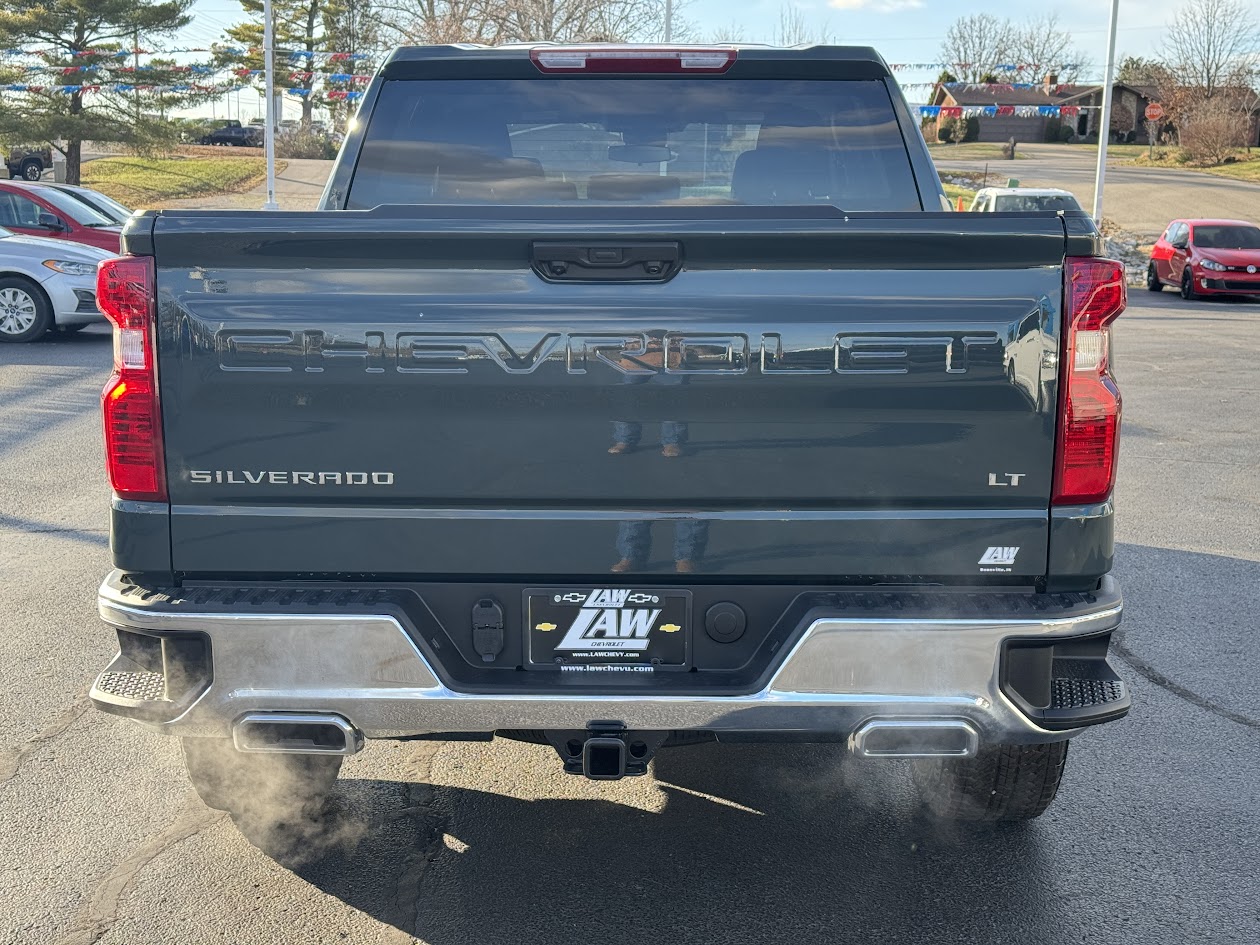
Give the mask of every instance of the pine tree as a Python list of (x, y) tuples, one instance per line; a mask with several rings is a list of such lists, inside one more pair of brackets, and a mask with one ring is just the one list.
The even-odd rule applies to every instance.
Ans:
[(167, 123), (146, 113), (143, 103), (153, 95), (134, 86), (170, 87), (176, 85), (195, 86), (212, 82), (208, 66), (176, 66), (171, 62), (152, 61), (136, 72), (135, 44), (154, 44), (190, 23), (191, 0), (0, 0), (0, 47), (41, 50), (39, 57), (8, 58), (4, 71), (11, 84), (19, 73), (28, 91), (4, 92), (4, 107), (0, 111), (0, 132), (11, 140), (49, 143), (65, 155), (67, 182), (79, 184), (83, 141), (116, 142), (142, 147), (164, 139), (171, 133)]
[[(326, 58), (317, 54), (341, 51), (328, 49), (327, 42), (326, 13), (338, 0), (273, 0), (275, 67), (274, 87), (278, 90), (294, 90), (300, 97), (302, 108), (301, 123), (304, 130), (309, 129), (316, 100), (315, 95), (320, 71), (325, 71)], [(218, 62), (234, 68), (243, 75), (248, 71), (259, 88), (265, 86), (263, 45), (264, 47), (263, 0), (239, 0), (243, 11), (250, 18), (226, 30), (230, 46), (219, 53)]]

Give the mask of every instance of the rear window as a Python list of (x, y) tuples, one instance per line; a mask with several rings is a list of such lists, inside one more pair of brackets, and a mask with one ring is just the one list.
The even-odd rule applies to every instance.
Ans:
[(728, 204), (762, 206), (832, 205), (843, 210), (921, 210), (908, 156), (886, 86), (880, 81), (801, 81), (717, 79), (581, 79), (387, 81), (372, 112), (347, 198), (348, 209), (365, 209), (384, 204), (681, 205)]
[(1080, 210), (1080, 205), (1071, 195), (1005, 195), (996, 197), (996, 210), (1000, 212), (1035, 212)]

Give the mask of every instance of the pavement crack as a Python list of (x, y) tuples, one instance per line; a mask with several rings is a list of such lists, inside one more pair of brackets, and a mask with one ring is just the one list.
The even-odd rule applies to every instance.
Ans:
[(57, 945), (92, 945), (108, 932), (118, 920), (123, 897), (140, 871), (164, 852), (195, 835), (226, 816), (223, 812), (209, 809), (191, 797), (186, 809), (168, 826), (144, 842), (127, 857), (111, 869), (96, 885), (88, 901), (81, 911), (75, 926), (59, 941)]
[(1112, 649), (1127, 664), (1150, 682), (1180, 699), (1224, 719), (1251, 729), (1260, 729), (1260, 721), (1227, 708), (1181, 685), (1162, 673), (1127, 647), (1122, 639), (1113, 639)]
[(88, 692), (85, 688), (80, 692), (72, 703), (64, 709), (43, 729), (22, 743), (16, 750), (0, 752), (0, 786), (5, 783), (17, 774), (26, 758), (41, 745), (53, 740), (69, 729), (90, 707)]
[(445, 819), (434, 807), (435, 790), (429, 781), (433, 757), (441, 748), (441, 743), (421, 743), (406, 771), (408, 776), (407, 805), (402, 812), (415, 822), (416, 843), (401, 865), (395, 895), (395, 903), (401, 925), (410, 928), (413, 936), (419, 939), (421, 886), (429, 864), (438, 856), (443, 848), (443, 837), (445, 830)]

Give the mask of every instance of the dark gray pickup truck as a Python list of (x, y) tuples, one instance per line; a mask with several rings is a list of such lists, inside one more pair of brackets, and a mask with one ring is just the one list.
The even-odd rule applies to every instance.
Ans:
[(1120, 396), (1110, 371), (1109, 326), (1126, 305), (1124, 274), (1081, 212), (951, 214), (914, 118), (886, 65), (870, 48), (541, 46), (401, 48), (374, 77), (316, 212), (163, 211), (133, 216), (123, 237), (127, 255), (102, 264), (98, 300), (116, 329), (116, 368), (103, 397), (115, 567), (100, 589), (100, 614), (117, 632), (121, 650), (91, 690), (97, 707), (180, 737), (193, 782), (207, 803), (242, 814), (281, 781), (286, 799), (312, 801), (331, 790), (342, 760), (372, 739), (521, 739), (553, 746), (565, 771), (603, 780), (644, 773), (656, 750), (706, 740), (832, 742), (862, 759), (911, 758), (926, 804), (942, 817), (1028, 819), (1048, 807), (1063, 773), (1068, 738), (1128, 712), (1130, 695), (1106, 659), (1122, 602), (1110, 570)]

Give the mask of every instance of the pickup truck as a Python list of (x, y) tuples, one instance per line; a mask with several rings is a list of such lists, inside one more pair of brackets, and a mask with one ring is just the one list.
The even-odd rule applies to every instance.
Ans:
[(234, 121), (212, 131), (198, 139), (198, 143), (202, 145), (213, 145), (251, 147), (260, 147), (262, 142), (262, 130), (253, 126), (241, 126), (239, 122)]
[(552, 746), (562, 771), (599, 780), (644, 774), (656, 751), (705, 740), (829, 743), (862, 759), (909, 759), (928, 809), (945, 818), (1015, 820), (1038, 816), (1056, 795), (1070, 738), (1127, 712), (1130, 693), (1107, 660), (1122, 601), (1110, 572), (1120, 396), (1110, 369), (1109, 327), (1126, 305), (1124, 273), (1082, 212), (952, 214), (915, 120), (885, 62), (868, 47), (458, 46), (397, 49), (374, 77), (315, 212), (156, 210), (131, 217), (123, 256), (100, 266), (99, 303), (116, 330), (115, 369), (103, 395), (114, 567), (99, 590), (99, 614), (117, 633), (120, 651), (91, 688), (96, 706), (180, 738), (191, 779), (206, 803), (247, 818), (281, 799), (307, 808), (331, 792), (343, 759), (374, 739), (521, 740)]
[(5, 165), (10, 179), (19, 178), (30, 181), (40, 181), (44, 171), (52, 166), (52, 153), (49, 147), (13, 146), (5, 149)]

